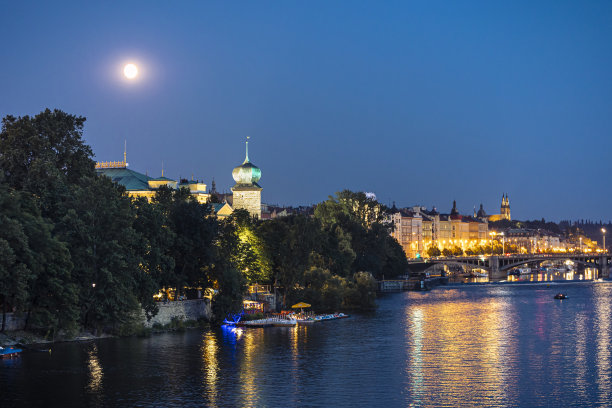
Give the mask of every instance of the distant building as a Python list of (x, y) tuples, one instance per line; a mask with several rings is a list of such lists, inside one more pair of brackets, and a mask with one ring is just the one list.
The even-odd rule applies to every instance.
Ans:
[[(501, 203), (500, 214), (494, 214), (489, 216), (488, 219), (491, 223), (492, 222), (503, 220), (511, 220), (511, 216), (509, 200), (507, 194), (503, 194)], [(484, 210), (481, 203), (481, 209), (484, 215)]]
[(175, 180), (165, 177), (163, 168), (162, 167), (161, 177), (154, 178), (127, 168), (127, 153), (125, 150), (123, 161), (97, 162), (95, 166), (95, 170), (98, 175), (103, 175), (108, 177), (113, 181), (124, 187), (129, 196), (134, 197), (143, 197), (150, 201), (160, 187), (165, 186), (171, 189), (186, 188), (197, 201), (203, 204), (209, 202), (211, 196), (206, 191), (207, 185), (197, 180), (193, 180), (181, 179), (179, 183)]
[(461, 215), (456, 208), (456, 202), (453, 202), (453, 207), (450, 214), (440, 214), (435, 208), (428, 210), (424, 207), (417, 206), (409, 208), (398, 209), (393, 207), (387, 220), (394, 225), (392, 235), (402, 247), (407, 257), (412, 258), (427, 256), (426, 251), (433, 246), (437, 247), (441, 250), (459, 247), (465, 250), (471, 247), (485, 244), (489, 238), (487, 220), (474, 217)]
[(234, 209), (245, 209), (253, 216), (257, 218), (261, 218), (261, 194), (262, 188), (257, 183), (261, 177), (261, 170), (256, 166), (250, 162), (248, 155), (248, 137), (246, 143), (246, 156), (243, 163), (233, 169), (232, 175), (236, 183), (231, 189), (233, 194), (232, 201)]
[(300, 215), (313, 216), (314, 214), (314, 206), (301, 206), (295, 207), (289, 206), (289, 207), (266, 204), (261, 204), (261, 219), (265, 220), (288, 216), (302, 214)]
[(213, 211), (218, 218), (222, 219), (227, 217), (233, 213), (233, 210), (231, 206), (226, 202), (222, 203), (211, 203), (211, 206)]

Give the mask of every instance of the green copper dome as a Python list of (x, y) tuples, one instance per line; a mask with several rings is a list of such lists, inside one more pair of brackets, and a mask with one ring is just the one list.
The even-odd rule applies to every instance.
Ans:
[(232, 176), (237, 184), (251, 184), (256, 183), (260, 180), (261, 176), (261, 170), (255, 165), (250, 162), (248, 156), (248, 139), (246, 145), (246, 157), (242, 165), (235, 167), (232, 172)]

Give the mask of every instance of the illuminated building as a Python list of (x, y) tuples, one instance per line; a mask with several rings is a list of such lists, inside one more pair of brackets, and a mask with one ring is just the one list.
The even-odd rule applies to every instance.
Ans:
[(454, 201), (453, 207), (450, 214), (439, 214), (435, 208), (428, 210), (424, 207), (417, 206), (409, 208), (399, 209), (393, 207), (387, 221), (394, 225), (392, 235), (402, 247), (407, 257), (411, 258), (427, 256), (426, 252), (430, 247), (434, 246), (441, 250), (458, 247), (464, 250), (483, 244), (489, 239), (488, 222), (477, 217), (466, 216), (459, 214)]
[[(500, 214), (493, 214), (488, 217), (488, 221), (492, 222), (496, 221), (505, 220), (511, 220), (511, 216), (509, 200), (507, 194), (502, 194), (502, 200), (500, 210)], [(484, 211), (481, 203), (481, 209), (484, 215)]]
[[(173, 189), (186, 188), (190, 193), (199, 203), (204, 204), (210, 202), (210, 194), (206, 192), (207, 184), (193, 179), (192, 180), (182, 179), (179, 181), (165, 177), (163, 167), (161, 173), (161, 177), (156, 178), (128, 169), (128, 164), (126, 158), (127, 154), (124, 150), (124, 161), (96, 162), (95, 169), (97, 174), (106, 176), (118, 184), (124, 187), (128, 195), (132, 197), (143, 197), (150, 201), (155, 195), (158, 189), (163, 186)], [(229, 206), (212, 206), (216, 213), (220, 210), (222, 218), (232, 211), (231, 207)]]
[(388, 217), (388, 222), (391, 222), (394, 226), (392, 233), (392, 236), (399, 242), (408, 258), (416, 258), (423, 250), (423, 242), (422, 238), (423, 234), (422, 217), (417, 212), (407, 209), (394, 210)]
[(256, 166), (250, 162), (248, 155), (248, 137), (246, 143), (246, 156), (244, 161), (241, 165), (233, 168), (232, 175), (236, 183), (231, 189), (233, 194), (232, 201), (234, 209), (245, 209), (253, 216), (257, 218), (261, 218), (261, 194), (262, 188), (257, 183), (261, 177), (261, 170)]

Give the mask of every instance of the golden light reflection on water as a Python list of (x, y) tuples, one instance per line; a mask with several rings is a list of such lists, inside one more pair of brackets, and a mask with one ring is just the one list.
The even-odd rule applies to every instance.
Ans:
[(266, 364), (262, 359), (264, 353), (259, 351), (265, 344), (265, 329), (261, 328), (246, 330), (242, 337), (241, 348), (243, 357), (242, 357), (239, 377), (242, 390), (241, 394), (242, 398), (241, 407), (252, 407), (257, 406), (258, 397), (257, 394), (258, 389), (257, 387), (259, 379), (258, 375), (260, 364)]
[(211, 407), (217, 407), (218, 381), (219, 369), (218, 354), (219, 348), (215, 334), (211, 332), (204, 333), (202, 350), (204, 367), (203, 366), (204, 374), (203, 378), (205, 383), (205, 388), (207, 392), (206, 398)]
[(95, 395), (99, 395), (102, 387), (103, 375), (103, 371), (99, 361), (98, 354), (98, 349), (96, 344), (94, 342), (92, 349), (88, 353), (88, 360), (89, 378), (88, 389)]
[[(507, 356), (516, 354), (509, 350), (515, 347), (512, 339), (515, 330), (512, 326), (512, 305), (503, 297), (494, 297), (482, 302), (476, 302), (462, 298), (462, 292), (449, 290), (444, 298), (431, 303), (407, 306), (406, 340), (409, 348), (409, 359), (406, 371), (410, 375), (411, 395), (417, 405), (421, 399), (428, 400), (427, 393), (437, 390), (445, 390), (447, 403), (451, 406), (459, 406), (467, 400), (487, 402), (503, 401), (507, 396), (508, 389), (503, 385), (508, 383), (508, 377), (514, 363)], [(499, 385), (490, 388), (490, 383)]]

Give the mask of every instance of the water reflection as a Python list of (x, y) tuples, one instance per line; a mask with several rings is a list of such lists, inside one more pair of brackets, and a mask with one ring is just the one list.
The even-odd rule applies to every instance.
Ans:
[(103, 377), (103, 371), (99, 361), (98, 354), (98, 349), (96, 344), (94, 343), (91, 349), (88, 353), (88, 360), (89, 378), (88, 389), (93, 393), (97, 393), (101, 390)]
[(576, 338), (575, 346), (576, 382), (576, 390), (579, 396), (584, 399), (587, 397), (588, 381), (587, 375), (588, 373), (587, 349), (588, 345), (587, 334), (587, 323), (588, 319), (585, 313), (578, 313), (574, 321), (577, 335)]
[(605, 294), (603, 285), (595, 285), (593, 289), (598, 300), (595, 304), (595, 314), (596, 336), (595, 343), (596, 351), (597, 385), (601, 402), (609, 403), (610, 394), (612, 390), (611, 383), (612, 374), (610, 364), (610, 346), (610, 314), (612, 311), (612, 300)]
[(446, 403), (452, 406), (460, 406), (466, 399), (475, 403), (480, 400), (483, 404), (504, 401), (507, 397), (509, 377), (515, 362), (508, 357), (516, 354), (513, 350), (515, 346), (511, 303), (505, 297), (495, 297), (482, 302), (475, 302), (464, 298), (465, 294), (458, 290), (447, 290), (442, 299), (438, 298), (435, 302), (422, 302), (417, 305), (411, 304), (407, 307), (408, 324), (405, 333), (410, 352), (409, 366), (405, 369), (410, 374), (411, 399), (416, 405), (433, 392), (444, 390)]
[(93, 406), (103, 406), (103, 389), (102, 385), (103, 381), (103, 371), (99, 359), (97, 345), (94, 343), (88, 353), (87, 365), (88, 367), (89, 380), (87, 387), (88, 393), (94, 398), (89, 404)]
[(219, 347), (218, 347), (216, 335), (212, 332), (205, 332), (203, 338), (202, 352), (203, 358), (203, 376), (205, 393), (204, 396), (211, 407), (217, 407), (218, 403), (217, 399), (218, 395), (218, 388), (217, 390), (219, 369), (218, 356)]
[[(344, 407), (361, 406), (406, 407), (470, 406), (511, 407), (552, 406), (563, 407), (608, 406), (612, 388), (612, 321), (612, 283), (582, 283), (561, 284), (448, 286), (427, 292), (406, 292), (380, 297), (378, 310), (369, 314), (358, 314), (348, 319), (292, 328), (189, 330), (183, 333), (168, 333), (144, 339), (110, 339), (88, 344), (56, 344), (53, 353), (25, 353), (17, 366), (0, 365), (1, 406), (284, 406), (323, 406)], [(569, 299), (561, 301), (552, 298), (559, 290), (568, 294)]]

